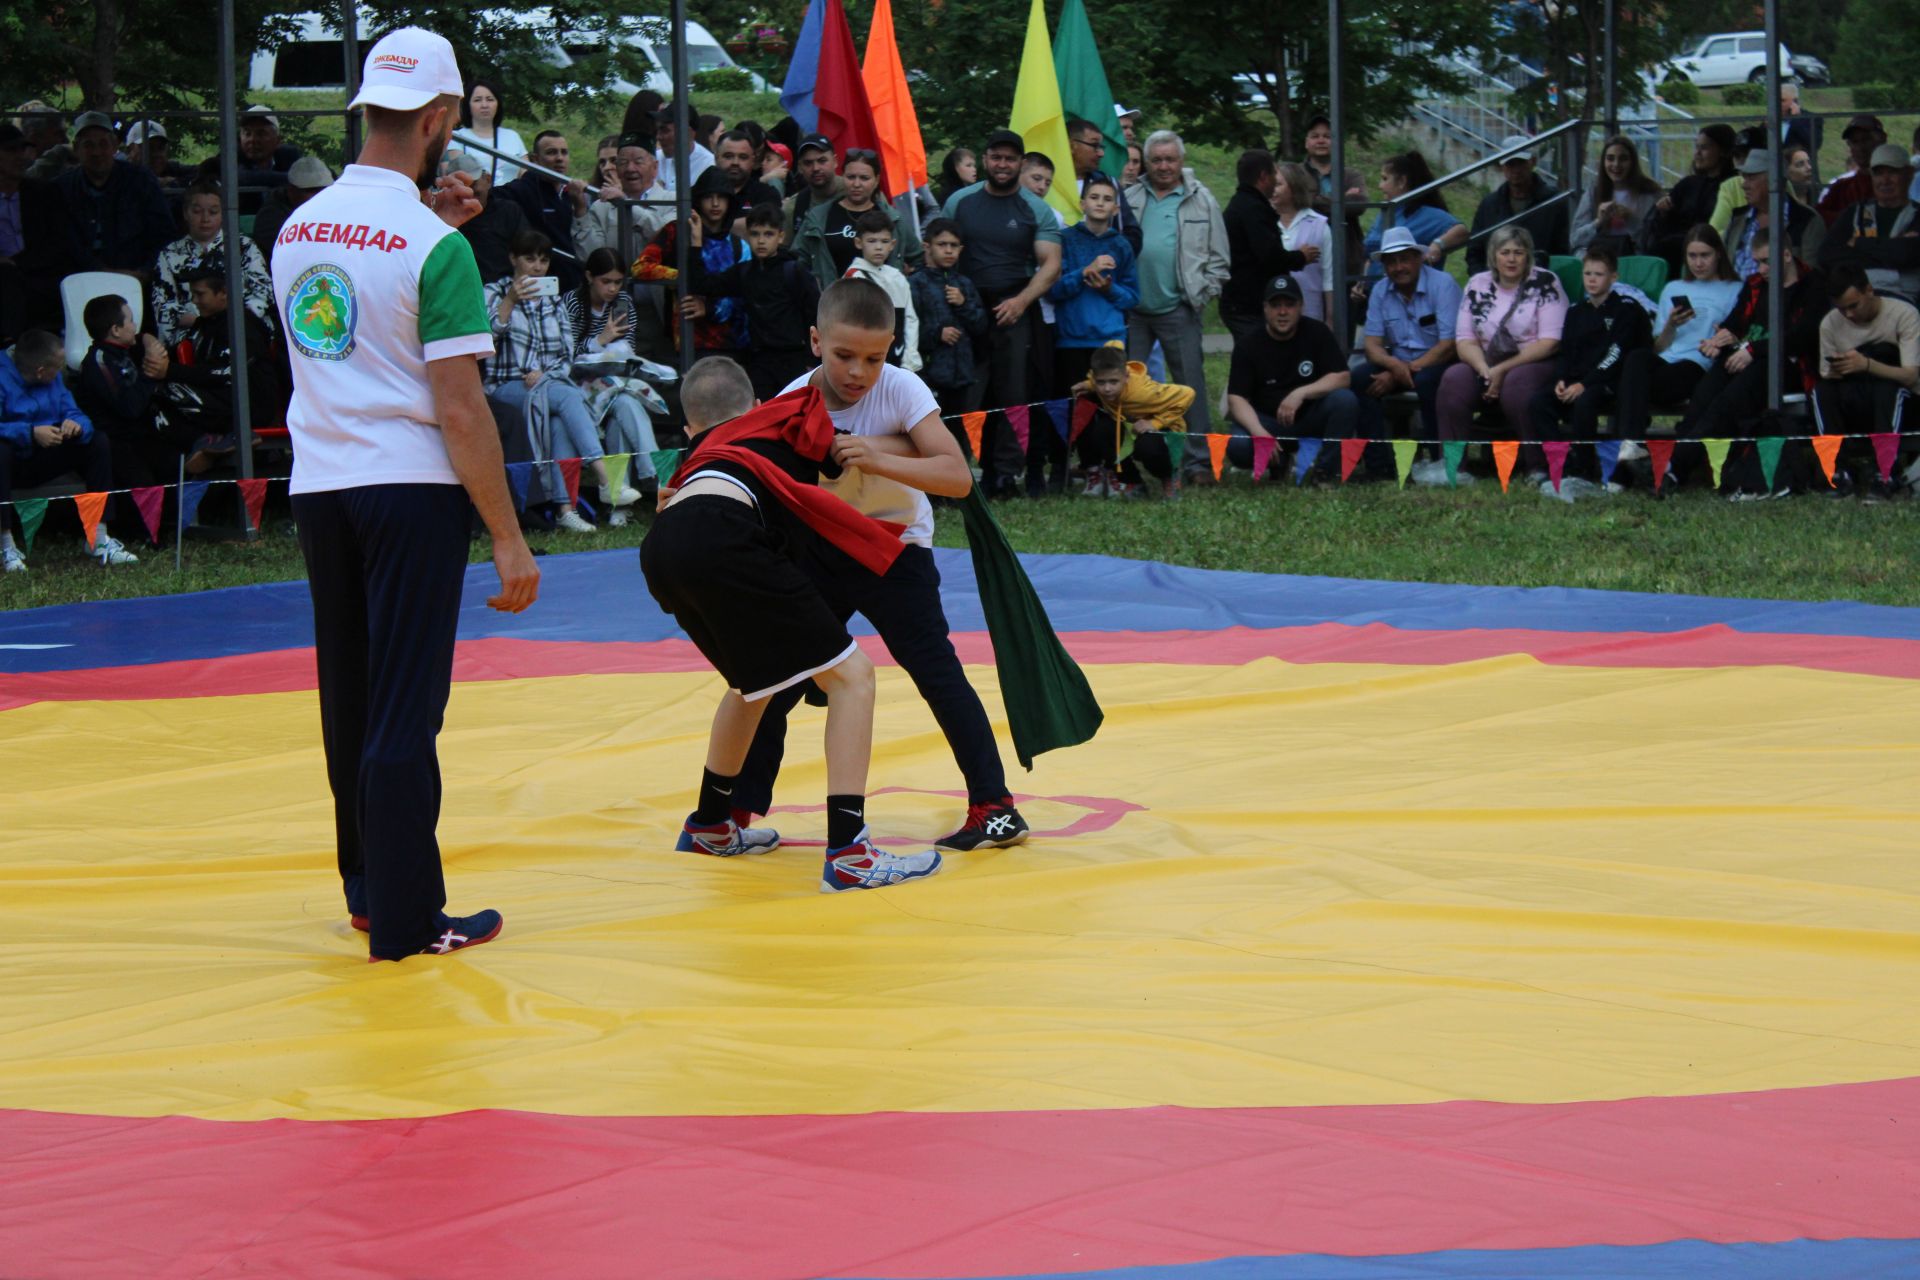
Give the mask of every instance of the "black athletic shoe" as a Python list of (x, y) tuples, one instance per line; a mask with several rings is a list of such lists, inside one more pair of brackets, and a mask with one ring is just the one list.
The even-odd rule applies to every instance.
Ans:
[[(442, 914), (436, 927), (441, 931), (438, 937), (415, 954), (442, 955), (488, 943), (500, 934), (504, 919), (498, 911), (484, 910), (471, 916), (455, 917)], [(400, 958), (369, 955), (369, 964)]]
[(936, 847), (963, 852), (985, 847), (1006, 848), (1025, 842), (1030, 829), (1008, 796), (996, 802), (969, 805), (966, 819), (961, 828), (935, 841)]

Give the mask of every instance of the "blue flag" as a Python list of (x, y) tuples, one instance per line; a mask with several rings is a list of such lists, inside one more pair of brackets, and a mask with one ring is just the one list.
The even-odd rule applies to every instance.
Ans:
[(794, 45), (788, 73), (779, 98), (781, 108), (799, 124), (803, 133), (812, 133), (818, 130), (819, 111), (815, 101), (815, 95), (824, 21), (824, 0), (810, 0), (799, 35)]
[(1603, 483), (1610, 481), (1618, 464), (1620, 449), (1620, 441), (1616, 439), (1599, 439), (1595, 443)]
[(196, 521), (197, 511), (210, 486), (208, 481), (191, 481), (183, 486), (180, 497), (180, 520), (183, 525), (193, 525)]
[(1071, 435), (1072, 400), (1064, 398), (1045, 402), (1045, 408), (1062, 442), (1066, 443), (1070, 441)]
[(1295, 467), (1295, 476), (1296, 484), (1303, 483), (1305, 477), (1316, 461), (1322, 447), (1322, 440), (1317, 438), (1301, 438), (1298, 443)]
[(516, 510), (525, 510), (533, 463), (525, 462), (506, 465), (506, 472)]

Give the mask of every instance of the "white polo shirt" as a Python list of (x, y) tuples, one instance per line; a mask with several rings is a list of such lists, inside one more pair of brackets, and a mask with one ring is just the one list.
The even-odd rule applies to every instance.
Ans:
[(477, 267), (469, 243), (423, 204), (414, 182), (388, 169), (350, 164), (336, 181), (293, 212), (275, 242), (271, 268), (276, 301), (290, 353), (294, 390), (287, 418), (295, 453), (290, 491), (297, 494), (375, 485), (411, 483), (459, 484), (441, 436), (427, 373), (427, 362), (452, 357), (490, 357), (494, 347)]
[[(918, 375), (892, 364), (882, 366), (880, 378), (859, 401), (846, 409), (828, 413), (836, 429), (855, 435), (906, 434), (930, 413), (937, 414), (940, 405)], [(821, 485), (868, 516), (907, 525), (901, 535), (903, 543), (930, 547), (934, 529), (933, 511), (926, 493), (895, 481), (850, 468), (837, 480), (822, 478)], [(804, 387), (813, 374), (809, 373), (788, 384), (783, 393)]]

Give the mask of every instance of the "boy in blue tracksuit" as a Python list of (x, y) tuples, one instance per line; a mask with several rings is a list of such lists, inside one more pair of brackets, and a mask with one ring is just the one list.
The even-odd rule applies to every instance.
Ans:
[[(0, 354), (0, 505), (0, 561), (0, 572), (24, 572), (27, 568), (24, 549), (13, 541), (14, 488), (32, 488), (70, 472), (77, 473), (90, 492), (108, 491), (112, 480), (112, 451), (104, 433), (96, 433), (89, 418), (77, 405), (61, 377), (66, 362), (62, 339), (42, 329), (22, 332), (11, 354)], [(137, 559), (102, 527), (98, 530), (91, 554), (103, 564), (124, 565)]]
[[(1087, 380), (1091, 353), (1113, 341), (1126, 342), (1128, 312), (1140, 299), (1135, 250), (1114, 223), (1119, 204), (1119, 192), (1108, 176), (1098, 173), (1089, 178), (1081, 196), (1083, 220), (1062, 232), (1062, 271), (1048, 294), (1056, 309), (1059, 336), (1055, 352), (1056, 396), (1072, 395), (1071, 388)], [(1111, 484), (1113, 441), (1106, 433), (1092, 432), (1082, 438), (1081, 459), (1087, 471), (1086, 494), (1104, 494)]]

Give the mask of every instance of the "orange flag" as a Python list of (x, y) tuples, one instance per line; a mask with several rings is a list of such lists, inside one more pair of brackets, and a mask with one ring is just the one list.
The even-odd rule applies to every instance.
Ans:
[(985, 411), (974, 411), (961, 414), (964, 430), (975, 461), (980, 461), (985, 420), (987, 415)]
[(1510, 478), (1516, 462), (1519, 446), (1517, 441), (1495, 441), (1492, 446), (1497, 470), (1503, 493), (1508, 491)]
[(104, 491), (78, 494), (74, 498), (90, 550), (95, 547), (98, 528), (108, 496)]
[(1226, 460), (1229, 435), (1216, 433), (1205, 436), (1213, 475), (1216, 481), (1222, 479)]
[(1812, 437), (1812, 444), (1830, 485), (1834, 482), (1836, 462), (1843, 438), (1836, 435), (1824, 435)]
[(881, 143), (883, 169), (889, 198), (898, 198), (912, 186), (925, 187), (929, 182), (926, 152), (895, 37), (890, 0), (876, 0), (862, 70), (862, 78)]

